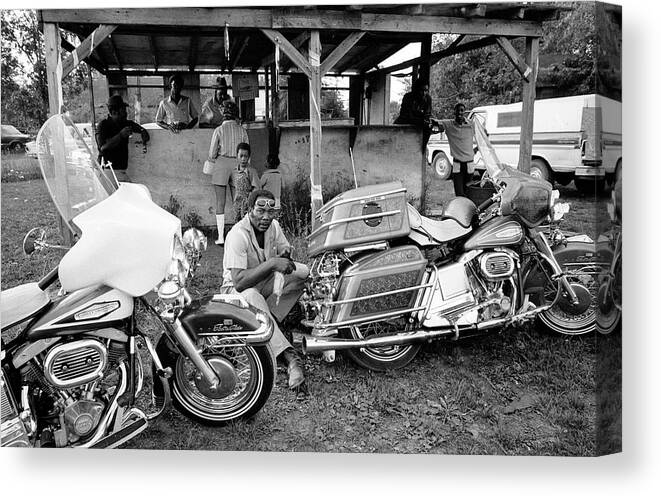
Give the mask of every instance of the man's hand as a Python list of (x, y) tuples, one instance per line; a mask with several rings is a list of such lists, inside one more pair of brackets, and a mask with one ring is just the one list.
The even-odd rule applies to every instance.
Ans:
[(270, 259), (272, 271), (280, 272), (286, 274), (290, 274), (294, 271), (296, 267), (294, 262), (287, 258), (281, 257), (276, 257), (271, 259)]
[(121, 129), (119, 133), (121, 138), (126, 139), (130, 137), (132, 133), (131, 127), (129, 126), (125, 126), (125, 127)]

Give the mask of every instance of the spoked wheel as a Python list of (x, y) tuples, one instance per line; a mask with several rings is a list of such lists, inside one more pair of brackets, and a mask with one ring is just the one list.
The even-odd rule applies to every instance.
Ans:
[(270, 353), (266, 347), (235, 346), (206, 351), (204, 357), (221, 380), (220, 386), (215, 389), (211, 388), (188, 358), (180, 355), (177, 359), (173, 379), (173, 397), (175, 406), (186, 415), (200, 422), (213, 425), (221, 425), (229, 421), (250, 417), (259, 411), (267, 401), (273, 386), (274, 378), (274, 364)]
[[(409, 364), (416, 357), (421, 345), (393, 345), (373, 348), (350, 349), (345, 352), (359, 366), (376, 371), (392, 370), (402, 368)], [(381, 337), (390, 335), (401, 334), (406, 330), (406, 325), (403, 319), (399, 319), (392, 321), (380, 322), (355, 326), (341, 331), (344, 337), (350, 339), (366, 339), (377, 336)]]
[(598, 280), (601, 268), (595, 264), (568, 264), (562, 267), (579, 300), (577, 304), (573, 304), (560, 286), (559, 281), (548, 281), (543, 292), (543, 304), (555, 302), (551, 308), (539, 315), (540, 321), (552, 331), (567, 335), (578, 335), (591, 332), (596, 328), (597, 305), (596, 297), (599, 285)]

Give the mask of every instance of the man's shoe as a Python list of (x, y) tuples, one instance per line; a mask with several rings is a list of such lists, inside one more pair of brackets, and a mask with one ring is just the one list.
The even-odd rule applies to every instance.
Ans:
[(287, 364), (288, 378), (288, 385), (290, 389), (296, 389), (304, 383), (305, 379), (301, 359), (293, 348), (288, 348), (283, 353), (283, 357)]

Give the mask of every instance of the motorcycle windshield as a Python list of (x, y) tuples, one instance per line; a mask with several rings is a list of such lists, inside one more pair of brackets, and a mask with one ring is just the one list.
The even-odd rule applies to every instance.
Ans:
[(505, 170), (505, 166), (500, 161), (493, 146), (490, 142), (485, 128), (479, 117), (475, 116), (472, 120), (475, 139), (487, 172), (489, 176), (495, 179)]
[(37, 141), (38, 158), (42, 174), (50, 195), (60, 214), (72, 231), (79, 232), (78, 228), (71, 222), (73, 218), (109, 197), (119, 186), (113, 175), (106, 175), (86, 144), (74, 123), (64, 114), (50, 117), (38, 132)]

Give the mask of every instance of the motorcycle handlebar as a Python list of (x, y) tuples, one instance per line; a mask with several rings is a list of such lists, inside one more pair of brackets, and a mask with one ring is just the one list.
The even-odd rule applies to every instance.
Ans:
[(38, 287), (42, 290), (44, 290), (52, 284), (58, 277), (58, 267), (55, 267), (41, 279), (38, 283)]

